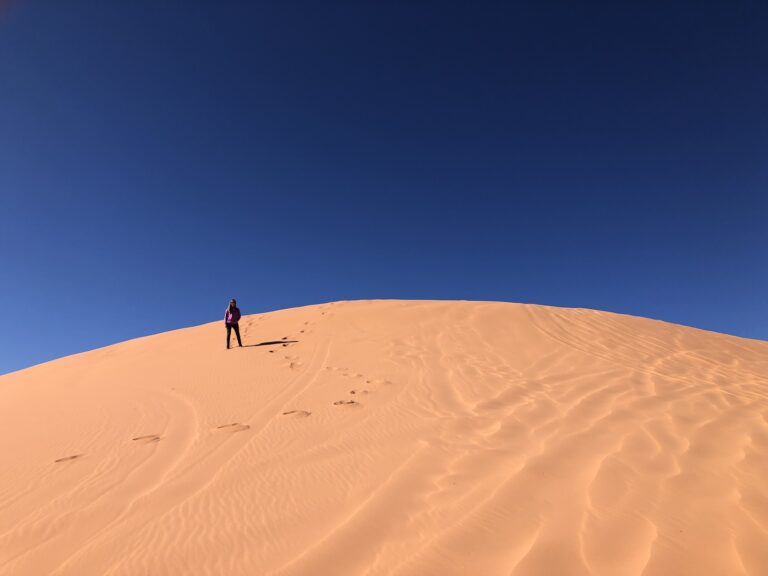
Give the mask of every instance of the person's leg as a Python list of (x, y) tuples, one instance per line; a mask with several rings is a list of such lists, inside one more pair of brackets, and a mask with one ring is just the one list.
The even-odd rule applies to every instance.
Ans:
[(234, 324), (233, 327), (234, 328), (238, 343), (241, 348), (242, 346), (242, 344), (239, 330), (239, 326), (238, 324)]
[(227, 324), (226, 326), (227, 340), (227, 349), (231, 348), (230, 347), (231, 327), (232, 329), (231, 325)]

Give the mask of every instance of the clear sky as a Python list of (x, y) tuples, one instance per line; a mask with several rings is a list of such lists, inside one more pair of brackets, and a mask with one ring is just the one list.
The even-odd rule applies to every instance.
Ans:
[(764, 2), (323, 2), (138, 1), (20, 0), (0, 5), (0, 373), (126, 339), (219, 319), (230, 297), (237, 297), (245, 314), (341, 299), (401, 298), (497, 300), (595, 308), (662, 319), (754, 338), (768, 339), (768, 5)]

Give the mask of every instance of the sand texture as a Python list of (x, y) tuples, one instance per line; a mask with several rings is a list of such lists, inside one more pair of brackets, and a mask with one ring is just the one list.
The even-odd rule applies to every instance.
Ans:
[(194, 576), (199, 575), (598, 576), (768, 575), (768, 344), (657, 321), (590, 310), (488, 302), (358, 301), (318, 305), (244, 317), (240, 324), (247, 347), (226, 351), (222, 322), (145, 337), (0, 376), (0, 573), (4, 576)]

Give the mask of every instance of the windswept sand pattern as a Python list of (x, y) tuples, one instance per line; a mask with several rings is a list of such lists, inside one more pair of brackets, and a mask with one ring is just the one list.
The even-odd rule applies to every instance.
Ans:
[(126, 342), (0, 377), (0, 576), (9, 575), (350, 575), (446, 576), (453, 575), (717, 576), (768, 575), (768, 344), (645, 319), (589, 310), (483, 302), (358, 301), (331, 303), (242, 318), (245, 348), (224, 349), (220, 322)]

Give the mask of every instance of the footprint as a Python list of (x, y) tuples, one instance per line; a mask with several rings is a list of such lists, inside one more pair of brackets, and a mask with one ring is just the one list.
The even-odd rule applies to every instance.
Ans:
[(150, 443), (159, 442), (161, 438), (159, 435), (149, 434), (151, 435), (146, 435), (138, 437), (132, 438), (132, 441), (139, 441), (142, 443)]
[(356, 394), (360, 394), (364, 395), (369, 393), (369, 391), (367, 390), (351, 390), (350, 389), (349, 394), (355, 395)]
[(291, 362), (289, 366), (290, 369), (298, 369), (301, 365), (301, 363), (299, 362)]
[(294, 415), (294, 417), (304, 418), (308, 417), (312, 414), (310, 411), (304, 410), (289, 410), (291, 411), (284, 412), (281, 414), (285, 416), (290, 415)]
[(288, 338), (289, 337), (285, 336), (280, 339), (282, 340), (288, 340)]
[(274, 350), (269, 350), (269, 353), (274, 353)]
[(335, 405), (359, 405), (357, 404), (359, 403), (354, 400), (339, 400), (332, 403)]
[(231, 423), (223, 425), (217, 427), (217, 429), (227, 429), (228, 431), (235, 432), (244, 431), (250, 429), (250, 426), (246, 424), (236, 423)]
[(61, 462), (74, 460), (82, 457), (84, 455), (82, 454), (77, 454), (69, 456), (60, 458), (55, 460), (54, 462), (57, 463)]

